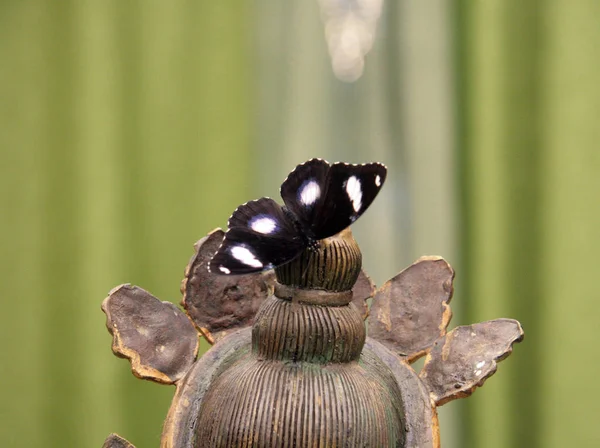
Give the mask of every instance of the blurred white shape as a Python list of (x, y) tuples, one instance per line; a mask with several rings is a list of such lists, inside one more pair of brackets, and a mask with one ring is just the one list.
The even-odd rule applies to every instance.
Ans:
[(325, 27), (325, 34), (334, 73), (337, 78), (346, 82), (353, 82), (360, 78), (364, 70), (364, 60), (366, 55), (372, 47), (378, 20), (381, 14), (383, 0), (319, 0), (322, 17)]

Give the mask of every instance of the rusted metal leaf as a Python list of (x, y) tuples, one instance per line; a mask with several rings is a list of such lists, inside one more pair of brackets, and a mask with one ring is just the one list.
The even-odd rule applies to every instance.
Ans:
[(254, 317), (260, 305), (269, 295), (274, 275), (272, 271), (245, 275), (233, 275), (229, 276), (210, 273), (207, 269), (207, 264), (219, 247), (224, 237), (224, 232), (220, 229), (216, 229), (194, 245), (195, 253), (191, 259), (185, 271), (185, 277), (182, 282), (181, 289), (183, 295), (182, 304), (188, 314), (202, 334), (212, 344), (231, 331), (251, 325)]
[(103, 444), (102, 448), (134, 448), (136, 447), (125, 439), (114, 433), (111, 433), (105, 440)]
[(367, 300), (375, 296), (376, 290), (376, 286), (363, 269), (362, 269), (352, 290), (353, 292), (353, 297), (352, 301), (359, 311), (365, 320), (369, 314), (369, 310)]
[(519, 322), (511, 319), (498, 319), (467, 326), (460, 326), (454, 329), (445, 336), (438, 339), (426, 358), (420, 377), (429, 389), (432, 397), (438, 406), (442, 405), (452, 400), (469, 396), (491, 376), (496, 372), (498, 362), (510, 355), (514, 343), (519, 342), (523, 339), (524, 333)]
[(412, 362), (425, 354), (437, 338), (444, 335), (452, 315), (449, 303), (452, 298), (454, 271), (442, 257), (422, 257), (382, 286), (374, 297), (369, 318), (368, 336), (378, 340), (395, 352), (406, 356), (407, 362)]
[(130, 360), (133, 373), (139, 378), (152, 380), (160, 383), (171, 384), (182, 378), (195, 360), (198, 349), (198, 334), (193, 325), (184, 313), (176, 306), (169, 302), (162, 302), (143, 289), (129, 285), (121, 285), (112, 290), (102, 304), (102, 309), (108, 318), (106, 323), (108, 330), (113, 336), (112, 350), (116, 355)]

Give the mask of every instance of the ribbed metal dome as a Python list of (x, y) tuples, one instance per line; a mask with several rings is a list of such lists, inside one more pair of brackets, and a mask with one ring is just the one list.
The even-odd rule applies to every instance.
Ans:
[(253, 324), (251, 351), (235, 354), (226, 367), (215, 375), (200, 408), (194, 446), (198, 448), (211, 447), (369, 447), (376, 448), (404, 446), (405, 436), (402, 397), (394, 375), (378, 357), (363, 349), (366, 336), (364, 321), (352, 301), (352, 289), (361, 270), (361, 253), (350, 231), (346, 230), (332, 237), (318, 242), (318, 247), (305, 250), (297, 259), (276, 269), (277, 283), (273, 294), (263, 302)]
[(349, 227), (343, 231), (331, 237), (317, 242), (317, 247), (307, 249), (299, 256), (292, 261), (275, 269), (277, 279), (280, 284), (306, 289), (321, 289), (331, 291), (348, 291), (353, 287), (360, 272), (362, 263), (362, 255), (358, 246), (352, 235)]

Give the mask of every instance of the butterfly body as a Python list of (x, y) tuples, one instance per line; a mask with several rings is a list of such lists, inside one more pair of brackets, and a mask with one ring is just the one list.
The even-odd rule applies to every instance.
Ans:
[(228, 222), (228, 230), (221, 246), (209, 264), (209, 271), (222, 274), (245, 274), (270, 269), (292, 261), (305, 249), (317, 247), (319, 240), (335, 235), (353, 223), (368, 208), (383, 184), (387, 171), (384, 165), (377, 163), (358, 165), (339, 163), (332, 164), (320, 159), (312, 159), (295, 168), (281, 185), (281, 195), (285, 205), (281, 206), (271, 198), (266, 197), (243, 204), (234, 211)]

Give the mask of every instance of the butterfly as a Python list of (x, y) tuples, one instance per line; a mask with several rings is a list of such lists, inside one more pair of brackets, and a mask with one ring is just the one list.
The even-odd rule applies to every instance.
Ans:
[(222, 274), (246, 274), (271, 269), (291, 261), (307, 248), (314, 247), (317, 241), (335, 235), (356, 221), (370, 205), (380, 190), (386, 178), (387, 168), (379, 163), (356, 165), (341, 163), (330, 164), (323, 159), (312, 159), (299, 165), (290, 173), (281, 186), (280, 193), (285, 205), (281, 206), (271, 198), (265, 197), (245, 203), (235, 210), (228, 221), (228, 230), (221, 245), (207, 266), (210, 272)]

